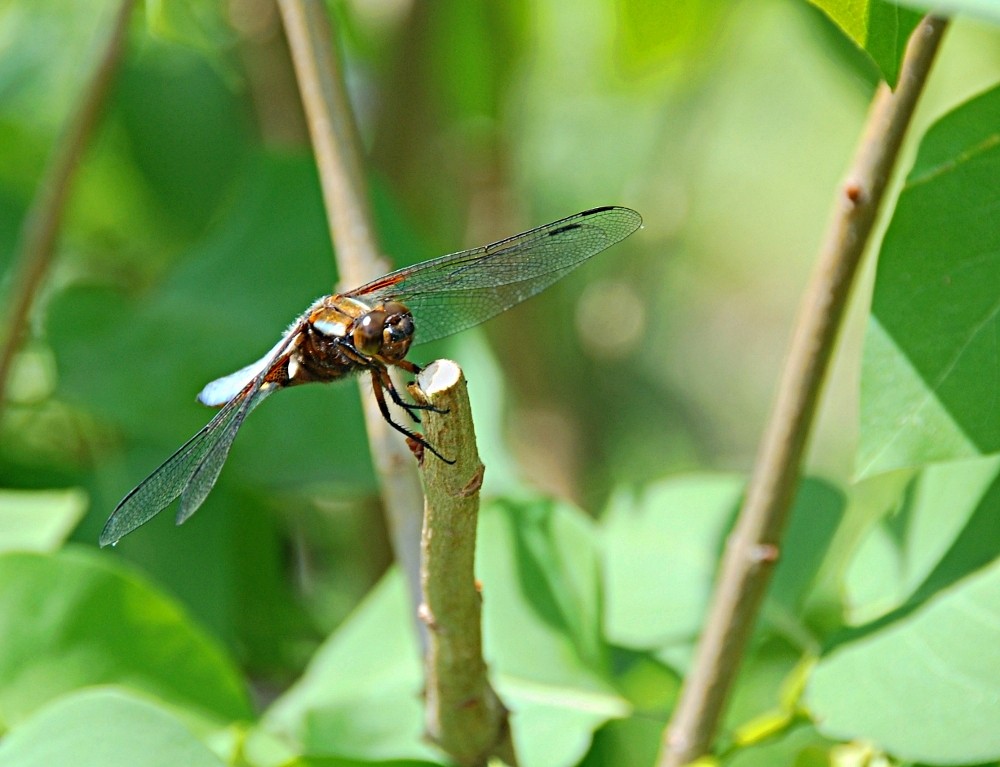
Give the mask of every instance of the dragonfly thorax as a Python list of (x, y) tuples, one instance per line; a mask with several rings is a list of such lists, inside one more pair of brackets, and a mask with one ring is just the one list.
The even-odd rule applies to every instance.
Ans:
[(399, 302), (388, 302), (371, 307), (357, 300), (338, 296), (331, 296), (322, 300), (308, 317), (296, 350), (289, 360), (287, 385), (336, 379), (375, 365), (394, 364), (404, 359), (409, 350), (414, 334), (414, 322), (409, 310)]

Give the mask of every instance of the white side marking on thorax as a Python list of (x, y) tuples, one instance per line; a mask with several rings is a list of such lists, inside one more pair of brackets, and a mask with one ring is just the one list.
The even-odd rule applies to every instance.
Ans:
[(347, 332), (347, 324), (341, 321), (316, 320), (312, 323), (314, 328), (324, 335), (330, 337), (344, 337)]

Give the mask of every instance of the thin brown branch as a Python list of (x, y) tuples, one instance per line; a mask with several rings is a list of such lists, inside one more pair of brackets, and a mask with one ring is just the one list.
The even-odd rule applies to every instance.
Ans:
[(10, 308), (4, 323), (5, 333), (0, 352), (0, 410), (4, 403), (6, 389), (14, 359), (23, 340), (31, 311), (40, 288), (53, 260), (55, 244), (75, 173), (100, 115), (124, 49), (129, 23), (135, 0), (122, 0), (102, 53), (77, 107), (71, 116), (51, 158), (22, 227), (9, 300)]
[(483, 765), (492, 754), (515, 764), (505, 708), (489, 684), (482, 654), (481, 627), (481, 599), (473, 572), (480, 491), (484, 470), (476, 446), (474, 426), (464, 377), (456, 362), (438, 359), (421, 372), (411, 390), (417, 399), (444, 412), (426, 411), (424, 419), (427, 440), (442, 454), (455, 462), (451, 465), (426, 451), (420, 468), (425, 494), (424, 521), (421, 548), (421, 580), (424, 598), (419, 613), (429, 628), (429, 643), (425, 659), (426, 735), (461, 765)]
[[(359, 286), (383, 274), (388, 268), (378, 249), (370, 207), (361, 146), (334, 43), (336, 38), (321, 0), (278, 0), (302, 98), (318, 168), (341, 283), (348, 287)], [(383, 420), (366, 382), (362, 382), (362, 396), (371, 452), (379, 481), (396, 559), (406, 574), (414, 605), (419, 603), (419, 544), (422, 510), (422, 497), (412, 458), (402, 439)]]
[(946, 21), (929, 15), (915, 28), (907, 47), (895, 93), (883, 83), (876, 93), (855, 159), (836, 201), (836, 207), (800, 310), (774, 408), (764, 434), (738, 522), (728, 542), (704, 631), (676, 711), (664, 739), (660, 762), (663, 767), (679, 767), (707, 753), (750, 638), (757, 614), (779, 554), (779, 546), (799, 476), (799, 468), (824, 377), (856, 269), (870, 237), (906, 131), (946, 27)]

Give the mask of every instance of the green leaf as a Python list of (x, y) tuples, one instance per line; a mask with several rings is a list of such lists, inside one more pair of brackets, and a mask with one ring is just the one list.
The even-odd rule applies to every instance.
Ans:
[(863, 360), (858, 472), (862, 477), (888, 470), (1000, 451), (1000, 407), (996, 406), (1000, 382), (1000, 369), (994, 341), (1000, 326), (1000, 229), (996, 225), (1000, 196), (1000, 87), (969, 101), (941, 119), (924, 135), (914, 167), (902, 192), (881, 249)]
[(997, 726), (997, 691), (1000, 687), (1000, 561), (952, 586), (919, 609), (877, 626), (857, 639), (838, 646), (817, 665), (808, 687), (806, 699), (821, 732), (832, 738), (870, 740), (901, 759), (934, 763), (976, 763), (1000, 758), (1000, 730)]
[(902, 583), (899, 547), (891, 527), (883, 521), (897, 512), (904, 503), (916, 472), (906, 471), (879, 475), (857, 484), (851, 489), (851, 497), (844, 523), (831, 547), (835, 552), (825, 596), (835, 614), (831, 616), (830, 629), (839, 632), (845, 620), (840, 613), (843, 605), (846, 609), (846, 623), (858, 625), (877, 618), (900, 604), (904, 598)]
[(162, 707), (118, 689), (92, 689), (61, 698), (42, 709), (6, 736), (0, 746), (0, 767), (53, 767), (59, 765), (78, 767), (203, 767), (222, 767), (223, 762), (201, 742), (174, 716)]
[(227, 763), (241, 767), (430, 767), (440, 765), (440, 761), (414, 760), (371, 760), (364, 758), (357, 759), (346, 757), (301, 754), (300, 749), (286, 737), (264, 729), (256, 724), (250, 728), (234, 727), (224, 733), (232, 739), (231, 743), (221, 744), (218, 735), (213, 736), (212, 745), (216, 752), (226, 755)]
[(226, 721), (250, 716), (250, 709), (240, 677), (215, 644), (194, 627), (176, 605), (133, 574), (111, 564), (109, 558), (90, 551), (67, 549), (55, 555), (17, 553), (0, 556), (0, 707), (7, 727), (17, 724), (47, 702), (81, 687), (103, 684), (119, 684), (145, 691), (162, 699)]
[[(484, 625), (489, 653), (504, 665), (506, 673), (523, 674), (541, 682), (547, 677), (563, 680), (565, 671), (575, 676), (577, 664), (568, 667), (564, 659), (543, 657), (547, 653), (563, 657), (568, 650), (593, 669), (605, 669), (608, 660), (601, 629), (602, 601), (600, 591), (599, 553), (592, 524), (577, 508), (547, 500), (516, 501), (498, 500), (481, 509), (477, 551), (478, 575), (484, 588)], [(508, 631), (512, 622), (520, 628), (515, 632)]]
[(0, 490), (0, 552), (15, 551), (54, 551), (62, 544), (85, 513), (88, 499), (80, 489), (35, 491)]
[(991, 562), (996, 556), (997, 509), (1000, 505), (1000, 456), (932, 466), (919, 473), (907, 487), (897, 512), (873, 531), (860, 550), (846, 577), (852, 621), (871, 620), (905, 604), (911, 607), (932, 597), (941, 590)]
[(386, 576), (338, 631), (316, 652), (301, 679), (273, 704), (262, 719), (262, 728), (291, 738), (308, 754), (316, 756), (332, 755), (368, 759), (434, 759), (437, 754), (422, 741), (423, 727), (421, 697), (423, 678), (409, 598), (402, 576), (395, 569)]
[(895, 87), (901, 59), (910, 34), (921, 18), (921, 14), (900, 7), (887, 0), (812, 0), (813, 4), (821, 9), (863, 50), (869, 55), (879, 68), (886, 82)]
[(723, 541), (739, 502), (745, 484), (743, 478), (733, 475), (689, 475), (661, 482), (647, 489), (639, 499), (631, 500), (621, 494), (613, 501), (603, 521), (605, 539), (606, 631), (611, 642), (638, 649), (660, 648), (672, 644), (688, 644), (698, 634), (710, 594)]
[(611, 684), (609, 653), (601, 631), (602, 610), (600, 563), (596, 534), (591, 522), (574, 507), (549, 501), (507, 501), (491, 503), (481, 510), (477, 550), (478, 576), (483, 585), (484, 651), (502, 700), (513, 712), (511, 725), (520, 765), (557, 766), (575, 764), (586, 753), (595, 730), (610, 719), (627, 715), (630, 707)]

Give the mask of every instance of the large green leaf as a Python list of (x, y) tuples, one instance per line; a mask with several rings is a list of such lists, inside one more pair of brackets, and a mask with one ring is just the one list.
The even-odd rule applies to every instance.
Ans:
[[(899, 592), (898, 557), (894, 548), (889, 552), (876, 548), (874, 556), (867, 559), (868, 568), (857, 567), (870, 542), (881, 538), (883, 520), (892, 516), (902, 505), (915, 472), (910, 470), (882, 474), (857, 483), (850, 487), (841, 519), (830, 539), (824, 561), (806, 600), (811, 629), (820, 637), (841, 631), (844, 622), (845, 600), (850, 623), (858, 624), (882, 614), (897, 604), (896, 596)], [(887, 593), (891, 595), (888, 608), (885, 603)]]
[[(745, 485), (741, 477), (721, 475), (693, 475), (663, 481), (632, 502), (620, 496), (612, 505), (605, 519), (607, 627), (609, 638), (635, 649), (656, 650), (656, 656), (681, 673), (689, 665), (691, 649), (699, 633), (716, 578), (718, 563)], [(830, 540), (843, 515), (843, 495), (826, 483), (807, 478), (800, 484), (761, 624), (726, 716), (725, 728), (733, 730), (761, 717), (789, 719), (788, 706), (781, 693), (800, 673), (802, 659), (812, 648), (811, 629), (802, 618), (801, 607), (829, 550)]]
[(915, 476), (902, 493), (896, 513), (873, 530), (859, 550), (845, 577), (851, 623), (874, 619), (904, 604), (912, 605), (925, 601), (942, 589), (989, 563), (1000, 553), (996, 531), (1000, 528), (1000, 457), (930, 466)]
[(483, 584), (484, 652), (494, 676), (498, 693), (512, 712), (511, 725), (520, 765), (557, 766), (575, 764), (588, 750), (594, 731), (609, 719), (628, 715), (630, 708), (610, 682), (610, 655), (603, 639), (600, 561), (596, 532), (591, 522), (576, 508), (550, 501), (501, 501), (485, 506), (481, 514), (477, 552), (478, 576)]
[(223, 762), (188, 730), (175, 716), (163, 708), (124, 691), (111, 688), (98, 688), (79, 692), (56, 700), (6, 735), (0, 747), (0, 767), (138, 767), (222, 767)]
[(807, 702), (821, 731), (832, 738), (869, 740), (903, 759), (934, 763), (976, 763), (1000, 758), (1000, 727), (998, 723), (1000, 679), (1000, 562), (996, 562), (976, 575), (956, 583), (917, 610), (904, 613), (835, 648), (816, 667), (807, 691)]
[(894, 87), (898, 76), (899, 66), (909, 35), (920, 19), (920, 14), (898, 6), (887, 0), (811, 0), (820, 8), (863, 50), (869, 55), (876, 64), (887, 82)]
[(266, 730), (287, 736), (309, 754), (319, 756), (329, 755), (370, 759), (433, 759), (437, 755), (422, 741), (423, 725), (420, 693), (423, 682), (421, 666), (407, 589), (399, 572), (394, 570), (384, 578), (353, 615), (313, 656), (308, 668), (300, 680), (270, 707), (261, 724)]
[(862, 370), (861, 425), (858, 471), (861, 476), (898, 468), (1000, 451), (1000, 409), (996, 393), (1000, 390), (1000, 362), (994, 341), (1000, 330), (1000, 211), (1000, 88), (995, 88), (960, 106), (937, 122), (924, 137), (914, 166), (902, 192), (881, 249)]
[(720, 550), (744, 488), (744, 479), (734, 475), (690, 475), (662, 482), (647, 489), (640, 499), (631, 500), (620, 494), (612, 503), (604, 519), (606, 604), (605, 625), (609, 640), (628, 647), (650, 649), (678, 643), (687, 645), (697, 636), (711, 592)]
[[(523, 501), (500, 500), (486, 506), (481, 513), (477, 552), (478, 574), (484, 589), (484, 623), (488, 653), (502, 664), (506, 673), (528, 676), (542, 683), (546, 678), (565, 682), (567, 670), (574, 677), (579, 669), (576, 661), (567, 666), (566, 655), (574, 655), (591, 669), (605, 670), (608, 659), (601, 628), (602, 605), (598, 550), (592, 525), (577, 509), (548, 500)], [(519, 625), (519, 631), (509, 631), (510, 625)], [(600, 682), (596, 689), (607, 689)]]
[(67, 549), (55, 555), (17, 553), (0, 556), (0, 706), (6, 726), (16, 725), (52, 699), (82, 687), (103, 684), (120, 684), (141, 690), (206, 715), (228, 720), (249, 717), (251, 712), (242, 681), (215, 644), (190, 622), (177, 605), (134, 575), (112, 564), (108, 557), (89, 551)]

